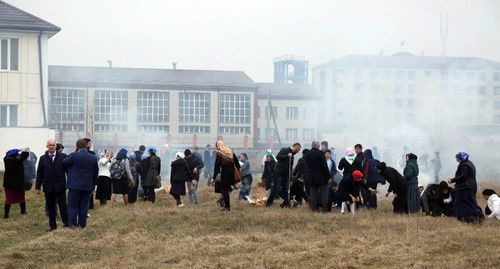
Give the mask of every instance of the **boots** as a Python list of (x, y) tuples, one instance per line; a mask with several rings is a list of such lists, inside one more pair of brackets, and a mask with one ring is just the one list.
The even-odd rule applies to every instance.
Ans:
[(4, 207), (4, 219), (8, 219), (9, 218), (9, 214), (11, 206), (9, 203), (9, 205), (5, 204)]
[(26, 214), (26, 202), (22, 202), (21, 204), (20, 202), (20, 206), (21, 214)]

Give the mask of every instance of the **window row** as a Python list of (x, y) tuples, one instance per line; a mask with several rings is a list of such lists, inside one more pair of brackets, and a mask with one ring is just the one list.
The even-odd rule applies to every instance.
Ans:
[(19, 70), (19, 39), (14, 38), (6, 39), (2, 38), (0, 41), (0, 70), (6, 70), (15, 71)]

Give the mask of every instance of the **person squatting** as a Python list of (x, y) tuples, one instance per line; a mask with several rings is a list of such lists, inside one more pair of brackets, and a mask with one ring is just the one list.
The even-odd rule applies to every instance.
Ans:
[[(3, 185), (5, 192), (4, 219), (9, 219), (11, 205), (19, 203), (21, 214), (27, 214), (25, 192), (32, 188), (32, 180), (36, 177), (35, 190), (38, 195), (43, 188), (46, 214), (49, 219), (49, 232), (57, 229), (57, 215), (61, 218), (64, 227), (85, 229), (94, 198), (103, 206), (107, 204), (114, 206), (117, 196), (121, 195), (125, 205), (141, 201), (155, 203), (157, 190), (166, 189), (180, 208), (184, 207), (181, 197), (187, 194), (189, 203), (195, 206), (200, 203), (198, 188), (202, 171), (207, 182), (220, 196), (217, 203), (221, 211), (231, 212), (230, 192), (239, 188), (239, 201), (245, 200), (252, 201), (252, 189), (253, 179), (249, 155), (244, 152), (238, 155), (221, 139), (217, 140), (213, 148), (208, 144), (202, 157), (195, 148), (175, 153), (174, 160), (170, 163), (169, 188), (162, 186), (162, 154), (153, 147), (147, 148), (143, 145), (129, 154), (126, 148), (119, 149), (116, 155), (106, 149), (99, 158), (92, 149), (91, 139), (86, 138), (77, 140), (75, 151), (68, 155), (62, 152), (64, 147), (53, 139), (47, 141), (45, 153), (41, 156), (36, 167), (36, 156), (28, 148), (8, 150), (4, 158), (5, 170)], [(476, 200), (477, 187), (476, 168), (465, 151), (454, 155), (458, 165), (454, 178), (428, 185), (425, 189), (418, 184), (419, 171), (418, 156), (410, 152), (405, 152), (402, 173), (398, 169), (380, 161), (376, 148), (363, 150), (361, 143), (346, 149), (337, 166), (335, 148), (328, 148), (328, 142), (312, 141), (310, 149), (303, 149), (299, 143), (280, 149), (276, 156), (268, 149), (262, 159), (260, 187), (266, 191), (262, 200), (264, 207), (272, 207), (276, 200), (281, 199), (280, 208), (300, 207), (305, 201), (313, 212), (330, 212), (337, 209), (341, 215), (349, 212), (354, 215), (360, 207), (375, 211), (378, 206), (378, 184), (389, 184), (385, 197), (393, 196), (392, 204), (394, 214), (412, 214), (420, 211), (430, 216), (455, 216), (458, 220), (470, 223), (480, 223), (485, 215)], [(485, 189), (482, 193), (488, 204), (484, 211), (489, 218), (500, 219), (500, 199), (493, 189)], [(302, 156), (295, 163), (295, 158), (300, 151)], [(434, 165), (435, 177), (439, 173)]]

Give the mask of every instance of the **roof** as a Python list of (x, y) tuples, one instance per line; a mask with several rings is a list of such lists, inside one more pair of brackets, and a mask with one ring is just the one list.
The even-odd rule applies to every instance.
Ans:
[(321, 98), (320, 92), (315, 91), (312, 85), (306, 84), (286, 84), (264, 83), (258, 83), (259, 88), (258, 91), (258, 97), (267, 98), (269, 93), (273, 99), (316, 99)]
[(204, 87), (208, 88), (229, 87), (256, 87), (254, 81), (241, 71), (225, 71), (203, 70), (161, 69), (98, 67), (68, 66), (49, 66), (49, 85), (54, 86), (87, 86), (91, 85), (98, 86), (107, 86), (133, 88), (136, 87), (142, 88), (146, 87), (155, 88), (162, 88), (174, 86), (189, 87)]
[(62, 29), (57, 26), (39, 18), (25, 11), (11, 5), (1, 0), (0, 1), (0, 29), (17, 30), (42, 31), (58, 32)]
[(440, 57), (434, 56), (418, 56), (405, 52), (400, 52), (391, 56), (377, 55), (350, 55), (345, 57), (330, 61), (327, 63), (314, 67), (313, 69), (330, 66), (349, 67), (357, 67), (402, 68), (418, 68), (439, 69), (443, 68), (452, 69), (500, 69), (500, 63), (498, 62), (476, 57), (445, 57), (444, 60)]

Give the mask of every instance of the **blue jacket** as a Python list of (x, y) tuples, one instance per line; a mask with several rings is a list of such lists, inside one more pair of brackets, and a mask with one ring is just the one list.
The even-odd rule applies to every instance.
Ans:
[(98, 176), (98, 160), (97, 156), (91, 154), (86, 150), (80, 150), (80, 151), (72, 153), (63, 160), (63, 162), (68, 171), (67, 188), (71, 190), (93, 191), (96, 184), (96, 180)]

